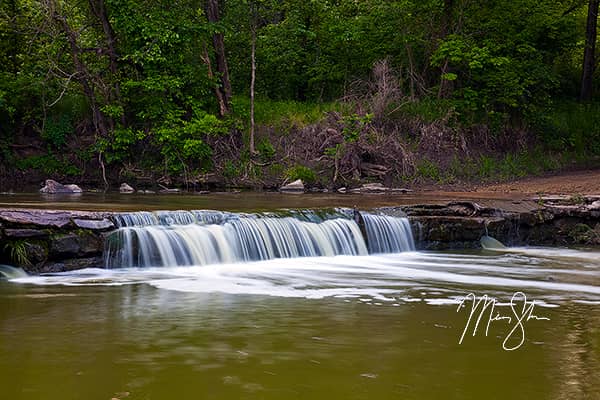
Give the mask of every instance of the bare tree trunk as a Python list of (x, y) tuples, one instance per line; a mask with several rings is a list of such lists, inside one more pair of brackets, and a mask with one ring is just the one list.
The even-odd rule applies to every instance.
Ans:
[[(231, 83), (230, 82), (224, 44), (224, 35), (218, 31), (213, 34), (213, 46), (215, 51), (217, 71), (222, 84), (221, 90), (225, 105), (225, 110), (228, 114), (230, 107), (230, 103), (232, 95)], [(207, 18), (210, 23), (216, 23), (220, 21), (219, 4), (219, 0), (207, 0)]]
[[(217, 82), (214, 87), (215, 94), (219, 107), (219, 114), (222, 118), (227, 113), (227, 109), (220, 87)], [(203, 43), (203, 53), (202, 60), (207, 66), (207, 72), (209, 80), (214, 80), (214, 74), (212, 68), (212, 64), (208, 53), (207, 48), (205, 43)]]
[(590, 101), (592, 97), (593, 75), (595, 67), (595, 52), (597, 33), (597, 23), (600, 0), (589, 0), (588, 7), (585, 48), (584, 53), (582, 74), (581, 83), (580, 101)]
[(251, 154), (255, 154), (255, 89), (256, 67), (256, 59), (255, 55), (256, 51), (256, 27), (254, 26), (252, 27), (251, 48), (251, 72), (250, 95), (250, 128), (249, 149)]
[[(117, 74), (118, 72), (118, 57), (116, 49), (116, 36), (110, 23), (105, 5), (104, 0), (88, 0), (91, 12), (101, 24), (103, 33), (105, 38), (109, 62), (109, 68), (114, 82), (113, 89), (114, 93), (111, 97), (110, 93), (106, 100), (109, 101), (115, 100), (119, 103), (121, 98), (120, 91), (120, 87)], [(126, 123), (124, 113), (121, 117), (121, 122), (124, 126)]]

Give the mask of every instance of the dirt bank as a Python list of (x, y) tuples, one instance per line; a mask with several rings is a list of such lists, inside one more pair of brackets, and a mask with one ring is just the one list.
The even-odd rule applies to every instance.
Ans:
[(510, 182), (495, 184), (481, 185), (474, 188), (475, 192), (497, 192), (512, 193), (535, 194), (564, 194), (568, 195), (585, 194), (600, 194), (600, 170), (589, 170), (587, 171), (567, 172), (545, 177), (530, 177)]

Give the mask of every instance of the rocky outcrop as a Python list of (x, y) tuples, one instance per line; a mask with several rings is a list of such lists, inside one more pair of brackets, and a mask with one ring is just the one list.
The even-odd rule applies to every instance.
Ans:
[(82, 268), (86, 266), (100, 266), (106, 233), (116, 228), (110, 218), (111, 213), (97, 212), (41, 210), (6, 209), (0, 211), (1, 234), (0, 239), (0, 256), (3, 262), (19, 266), (31, 273), (48, 272), (56, 272)]
[(419, 249), (449, 249), (480, 248), (479, 240), (482, 236), (489, 235), (508, 245), (541, 245), (554, 246), (587, 245), (596, 246), (600, 245), (600, 210), (596, 210), (592, 202), (583, 202), (579, 204), (546, 204), (539, 201), (535, 207), (525, 211), (517, 211), (483, 207), (474, 202), (464, 201), (437, 205), (430, 204), (385, 208), (379, 211), (392, 215), (399, 215), (403, 213), (410, 218), (416, 243)]
[(83, 191), (79, 186), (74, 184), (70, 184), (64, 185), (60, 183), (50, 179), (45, 181), (45, 186), (40, 189), (40, 193), (53, 194), (71, 194), (82, 193)]

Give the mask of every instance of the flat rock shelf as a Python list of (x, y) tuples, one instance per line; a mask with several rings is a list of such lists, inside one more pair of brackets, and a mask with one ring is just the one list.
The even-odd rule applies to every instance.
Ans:
[[(554, 197), (536, 199), (535, 206), (531, 207), (504, 209), (481, 206), (474, 201), (457, 201), (444, 204), (428, 204), (375, 208), (367, 211), (375, 214), (408, 217), (417, 250), (437, 250), (479, 248), (481, 236), (489, 235), (508, 245), (565, 246), (600, 246), (600, 203), (597, 195), (575, 199)], [(106, 238), (118, 228), (117, 219), (123, 213), (10, 208), (0, 210), (0, 262), (21, 267), (28, 273), (60, 272), (91, 267), (103, 267)], [(346, 209), (347, 218), (354, 218), (364, 233), (364, 222), (356, 210)]]

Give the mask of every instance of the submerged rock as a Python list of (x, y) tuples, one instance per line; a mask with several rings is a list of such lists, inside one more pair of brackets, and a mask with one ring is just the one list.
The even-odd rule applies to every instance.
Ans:
[(45, 180), (45, 186), (40, 189), (40, 193), (53, 194), (67, 194), (82, 193), (83, 191), (79, 186), (74, 184), (70, 184), (64, 185), (58, 182), (51, 179)]
[(122, 193), (134, 193), (135, 191), (135, 189), (128, 184), (127, 183), (123, 183), (120, 185), (119, 192)]
[(305, 188), (303, 183), (302, 180), (298, 179), (286, 185), (282, 186), (279, 190), (282, 192), (304, 192)]

